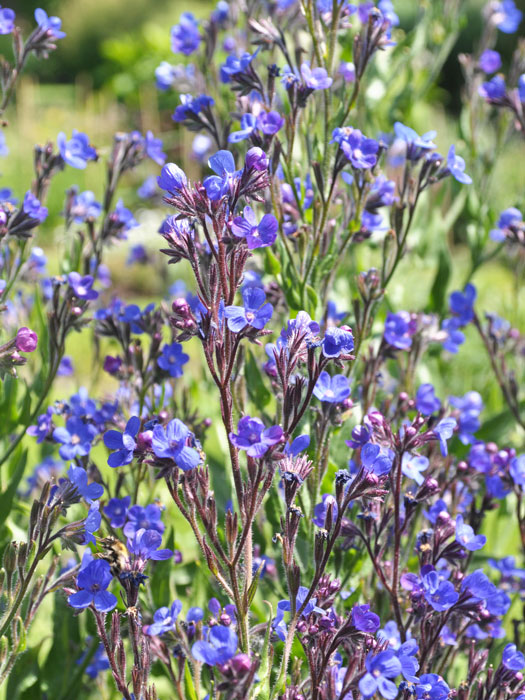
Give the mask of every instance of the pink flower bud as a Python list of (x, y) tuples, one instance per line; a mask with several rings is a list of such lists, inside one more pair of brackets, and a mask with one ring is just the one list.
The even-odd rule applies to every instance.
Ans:
[(36, 349), (38, 342), (38, 338), (37, 334), (33, 331), (26, 327), (21, 327), (18, 331), (16, 338), (16, 347), (19, 351), (26, 352), (32, 352)]

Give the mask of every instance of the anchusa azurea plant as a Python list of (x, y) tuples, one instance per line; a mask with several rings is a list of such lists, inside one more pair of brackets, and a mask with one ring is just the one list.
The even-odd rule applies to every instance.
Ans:
[[(415, 28), (408, 30), (390, 0), (359, 3), (291, 0), (245, 5), (221, 0), (205, 20), (185, 10), (166, 38), (180, 65), (162, 61), (152, 77), (172, 108), (164, 126), (176, 135), (193, 131), (191, 159), (149, 130), (118, 132), (109, 148), (72, 126), (33, 151), (34, 177), (25, 192), (0, 188), (0, 414), (0, 521), (3, 553), (0, 574), (0, 680), (10, 697), (102, 697), (136, 700), (175, 697), (184, 700), (395, 700), (524, 700), (525, 501), (524, 398), (520, 389), (525, 343), (521, 330), (488, 307), (483, 273), (498, 259), (518, 288), (525, 250), (524, 202), (507, 201), (500, 212), (490, 205), (498, 153), (523, 147), (525, 75), (522, 47), (508, 60), (496, 50), (498, 37), (518, 32), (523, 15), (513, 1), (489, 2), (479, 16), (484, 30), (471, 55), (458, 56), (465, 80), (456, 143), (438, 130), (445, 120), (417, 115), (416, 104), (426, 104), (464, 19), (459, 0), (422, 6)], [(13, 35), (14, 57), (2, 62), (3, 157), (9, 151), (9, 102), (30, 54), (44, 59), (64, 36), (61, 20), (37, 8), (35, 30), (24, 40), (13, 10), (0, 7), (0, 33)], [(94, 169), (103, 185), (97, 192), (69, 184), (61, 212), (51, 212), (46, 200), (56, 174)], [(146, 268), (161, 294), (126, 293), (137, 268)], [(57, 214), (62, 216), (59, 259), (46, 242), (46, 225)], [(139, 209), (124, 185), (140, 178)], [(111, 261), (126, 247), (124, 273)]]

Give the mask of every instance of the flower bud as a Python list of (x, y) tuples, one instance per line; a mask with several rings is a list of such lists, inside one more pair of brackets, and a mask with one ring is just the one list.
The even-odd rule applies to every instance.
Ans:
[(38, 338), (37, 334), (33, 331), (26, 327), (21, 327), (18, 331), (16, 338), (16, 346), (17, 350), (24, 352), (32, 352), (36, 349), (38, 342)]

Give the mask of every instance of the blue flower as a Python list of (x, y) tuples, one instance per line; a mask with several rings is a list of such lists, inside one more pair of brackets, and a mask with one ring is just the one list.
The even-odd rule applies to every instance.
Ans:
[(465, 523), (462, 515), (458, 515), (456, 518), (456, 541), (458, 542), (469, 551), (476, 551), (482, 548), (486, 543), (486, 537), (483, 535), (475, 535), (473, 528)]
[(269, 302), (265, 303), (266, 296), (263, 290), (257, 287), (247, 287), (242, 290), (243, 307), (231, 305), (224, 308), (224, 315), (227, 320), (228, 328), (236, 334), (248, 326), (261, 330), (271, 318), (273, 314), (273, 307)]
[(164, 165), (166, 158), (166, 154), (162, 150), (162, 140), (154, 137), (152, 131), (148, 130), (144, 140), (144, 146), (146, 154), (148, 157), (159, 165)]
[(395, 122), (394, 129), (396, 139), (402, 141), (406, 144), (406, 158), (411, 161), (418, 161), (427, 151), (437, 148), (432, 140), (436, 135), (436, 131), (430, 131), (420, 136), (412, 129), (399, 122)]
[(194, 97), (190, 94), (181, 94), (180, 97), (181, 105), (177, 106), (173, 115), (172, 114), (172, 119), (177, 122), (181, 122), (193, 118), (202, 111), (207, 110), (214, 105), (214, 101), (212, 97), (205, 95), (201, 95)]
[(446, 682), (437, 674), (431, 673), (421, 675), (415, 689), (416, 696), (417, 700), (446, 700), (450, 693), (450, 689)]
[(386, 450), (378, 445), (368, 442), (361, 448), (361, 461), (362, 465), (366, 471), (371, 472), (378, 476), (386, 474), (391, 470), (393, 462), (393, 454), (390, 450)]
[(115, 528), (121, 528), (124, 526), (131, 498), (129, 495), (121, 499), (117, 498), (111, 498), (103, 509), (104, 513), (108, 516), (111, 526)]
[(85, 499), (88, 504), (102, 496), (104, 489), (102, 485), (94, 482), (88, 484), (88, 476), (86, 470), (81, 467), (71, 465), (68, 471), (68, 477), (70, 481), (76, 488), (81, 497)]
[(506, 645), (503, 651), (502, 658), (502, 664), (509, 670), (517, 672), (525, 667), (525, 657), (522, 653), (518, 651), (516, 645), (511, 643)]
[[(110, 669), (110, 663), (105, 651), (105, 648), (101, 642), (95, 653), (89, 662), (85, 669), (85, 673), (92, 679), (96, 678), (100, 672)], [(82, 665), (88, 653), (87, 649), (76, 662), (77, 665)], [(90, 637), (86, 638), (87, 643), (91, 642), (91, 638)]]
[(155, 612), (153, 618), (153, 623), (145, 628), (146, 634), (150, 636), (158, 636), (175, 629), (176, 620), (182, 609), (182, 604), (180, 600), (175, 600), (171, 607), (162, 607)]
[(391, 312), (388, 313), (385, 323), (384, 337), (387, 343), (399, 349), (406, 350), (410, 348), (412, 344), (412, 336), (415, 331), (415, 325), (408, 312), (401, 311), (395, 314)]
[(439, 574), (434, 570), (432, 570), (422, 575), (421, 580), (422, 587), (425, 599), (436, 611), (441, 612), (449, 609), (458, 601), (459, 595), (455, 590), (453, 584), (449, 581), (440, 579)]
[(505, 96), (506, 92), (506, 88), (505, 79), (500, 75), (495, 75), (490, 81), (486, 82), (479, 86), (478, 91), (479, 95), (485, 99), (490, 104), (500, 104)]
[(359, 681), (359, 690), (364, 698), (370, 698), (378, 691), (385, 700), (393, 700), (397, 696), (398, 690), (395, 684), (391, 679), (397, 677), (401, 672), (401, 665), (394, 651), (390, 649), (388, 649), (376, 655), (371, 650), (367, 655), (365, 662), (367, 672)]
[(229, 194), (234, 183), (241, 171), (236, 171), (234, 158), (231, 152), (225, 150), (221, 150), (209, 158), (208, 165), (217, 175), (209, 176), (204, 179), (203, 184), (210, 200), (216, 201)]
[(409, 478), (413, 479), (419, 486), (423, 483), (425, 479), (421, 473), (427, 469), (429, 465), (429, 460), (425, 456), (413, 455), (405, 452), (402, 458), (402, 473)]
[(86, 275), (82, 276), (77, 272), (71, 272), (68, 276), (68, 282), (70, 287), (73, 291), (75, 296), (79, 299), (90, 300), (96, 299), (99, 295), (97, 291), (93, 289), (94, 279), (92, 275)]
[(60, 362), (57, 372), (57, 376), (72, 376), (74, 373), (74, 368), (71, 356), (63, 356)]
[(146, 530), (141, 528), (134, 534), (132, 538), (128, 538), (127, 545), (128, 551), (144, 563), (149, 560), (159, 561), (168, 559), (173, 556), (173, 552), (168, 549), (159, 550), (162, 540), (161, 534), (155, 530)]
[(318, 67), (311, 69), (308, 63), (304, 62), (301, 66), (301, 74), (305, 84), (309, 89), (313, 90), (328, 89), (332, 84), (333, 80), (328, 76), (327, 72), (324, 68)]
[(380, 619), (378, 615), (370, 610), (370, 605), (366, 604), (361, 605), (354, 605), (351, 611), (351, 616), (354, 627), (360, 631), (370, 634), (374, 634), (379, 629), (380, 623)]
[(276, 425), (266, 429), (264, 425), (260, 419), (245, 416), (238, 421), (237, 434), (230, 432), (229, 435), (230, 441), (239, 449), (246, 451), (247, 455), (251, 457), (258, 458), (262, 457), (270, 447), (280, 442), (282, 438), (283, 432), (281, 427)]
[(237, 143), (243, 140), (248, 138), (256, 131), (257, 125), (257, 120), (255, 116), (250, 113), (245, 113), (241, 118), (241, 130), (233, 132), (229, 135), (228, 140), (231, 143)]
[(192, 13), (184, 11), (181, 15), (178, 25), (174, 25), (171, 30), (171, 48), (174, 54), (181, 53), (187, 56), (198, 50), (200, 44), (201, 38), (198, 27), (198, 22)]
[(455, 354), (459, 351), (459, 347), (465, 342), (465, 335), (459, 329), (461, 326), (459, 319), (454, 317), (449, 319), (444, 319), (442, 323), (441, 330), (446, 334), (446, 338), (443, 341), (443, 345), (444, 349), (451, 353)]
[(114, 211), (111, 215), (113, 225), (125, 232), (131, 229), (140, 226), (129, 209), (124, 206), (122, 199), (119, 199)]
[(490, 231), (490, 238), (495, 241), (498, 242), (504, 241), (507, 237), (516, 228), (518, 228), (523, 221), (522, 213), (517, 208), (511, 207), (502, 212), (497, 223), (497, 228)]
[(53, 439), (57, 442), (62, 444), (59, 450), (59, 454), (63, 459), (68, 460), (72, 459), (77, 456), (86, 456), (90, 451), (91, 447), (91, 443), (96, 434), (96, 429), (91, 425), (76, 417), (67, 419), (65, 427), (55, 428), (53, 432)]
[(233, 234), (237, 237), (245, 239), (249, 250), (253, 250), (257, 248), (270, 246), (276, 241), (278, 226), (278, 220), (271, 214), (265, 214), (258, 224), (254, 211), (250, 206), (246, 206), (242, 217), (238, 216), (233, 219), (231, 228)]
[[(279, 638), (285, 642), (287, 629), (284, 619), (284, 613), (291, 610), (291, 604), (289, 600), (283, 599), (278, 602), (276, 615), (272, 623), (272, 627)], [(311, 597), (301, 613), (302, 617), (307, 617), (314, 613), (324, 614), (326, 611), (316, 605), (317, 597)], [(296, 595), (295, 608), (297, 612), (302, 606), (310, 589), (304, 586), (300, 586)]]
[(379, 143), (373, 139), (366, 138), (359, 129), (352, 129), (351, 133), (340, 143), (341, 148), (346, 157), (354, 168), (359, 169), (369, 169), (374, 167), (377, 162), (377, 153), (379, 149)]
[(439, 398), (435, 396), (435, 390), (432, 384), (427, 383), (420, 386), (417, 391), (416, 396), (416, 408), (423, 416), (428, 416), (435, 412), (439, 411), (441, 406), (441, 402)]
[(330, 403), (340, 403), (350, 396), (351, 391), (349, 379), (343, 374), (331, 376), (326, 371), (322, 371), (320, 374), (313, 391), (313, 393), (320, 401)]
[(145, 179), (141, 185), (137, 190), (137, 194), (140, 198), (145, 199), (149, 199), (154, 197), (157, 193), (156, 185), (157, 183), (157, 179), (154, 175), (150, 175)]
[(109, 430), (104, 435), (104, 443), (110, 450), (118, 450), (109, 456), (107, 461), (108, 465), (114, 468), (132, 463), (136, 443), (135, 438), (138, 432), (140, 425), (140, 419), (136, 416), (132, 416), (128, 421), (124, 430), (122, 433), (116, 430)]
[(415, 656), (415, 655), (419, 650), (417, 642), (413, 639), (409, 639), (396, 650), (396, 654), (401, 664), (401, 672), (406, 681), (413, 683), (417, 683), (419, 680), (415, 674), (419, 668), (419, 664)]
[(173, 419), (165, 428), (158, 424), (153, 428), (152, 446), (154, 454), (160, 458), (167, 458), (172, 459), (184, 472), (197, 466), (201, 460), (199, 453), (192, 447), (187, 444), (193, 437), (189, 429), (178, 419)]
[(132, 506), (127, 513), (128, 521), (123, 530), (124, 535), (130, 538), (134, 536), (138, 530), (142, 529), (149, 530), (155, 530), (161, 534), (165, 531), (165, 526), (161, 519), (162, 512), (159, 506), (155, 504), (149, 504), (144, 508), (138, 505)]
[(521, 454), (521, 455), (514, 457), (511, 461), (509, 470), (515, 484), (519, 486), (525, 486), (525, 454)]
[(477, 292), (475, 286), (469, 282), (465, 287), (463, 292), (460, 291), (456, 291), (451, 294), (449, 298), (449, 304), (450, 310), (458, 319), (461, 326), (466, 325), (474, 319), (474, 303), (477, 296)]
[(481, 55), (479, 59), (478, 64), (479, 68), (484, 72), (488, 74), (494, 73), (500, 69), (502, 64), (501, 57), (497, 51), (489, 49), (486, 49)]
[(233, 77), (239, 74), (244, 73), (248, 70), (251, 63), (257, 55), (258, 49), (255, 53), (251, 54), (249, 52), (245, 52), (239, 57), (233, 54), (228, 56), (224, 64), (221, 65), (220, 70), (220, 78), (222, 83), (226, 84), (230, 82)]
[(57, 144), (61, 156), (64, 162), (77, 169), (85, 169), (89, 161), (97, 159), (96, 149), (91, 146), (87, 135), (74, 129), (72, 135), (71, 139), (68, 140), (64, 132), (59, 133), (57, 139)]
[(101, 523), (101, 515), (99, 511), (100, 505), (98, 501), (92, 501), (88, 514), (84, 522), (84, 528), (85, 538), (83, 544), (87, 544), (89, 543), (96, 544), (96, 540), (92, 533), (96, 532), (99, 528)]
[(14, 29), (15, 12), (9, 8), (0, 8), (0, 35), (4, 35), (12, 33)]
[(26, 433), (37, 438), (37, 444), (39, 444), (54, 430), (53, 419), (54, 412), (52, 407), (48, 407), (45, 413), (37, 417), (37, 425), (29, 426)]
[(447, 157), (446, 169), (457, 181), (463, 184), (472, 184), (472, 178), (464, 172), (465, 168), (465, 162), (463, 158), (455, 154), (455, 146), (451, 145)]
[(479, 416), (484, 407), (481, 395), (475, 391), (469, 391), (462, 397), (449, 396), (449, 403), (460, 411), (458, 419), (458, 436), (463, 444), (468, 444), (474, 442), (474, 433), (476, 433), (480, 426)]
[(446, 457), (448, 454), (448, 449), (447, 440), (451, 438), (457, 423), (455, 419), (451, 418), (446, 418), (441, 420), (433, 430), (440, 443), (441, 454)]
[(100, 612), (110, 612), (117, 604), (117, 598), (111, 593), (106, 590), (112, 579), (110, 568), (110, 564), (104, 560), (97, 559), (92, 561), (84, 568), (79, 573), (77, 579), (77, 585), (80, 590), (68, 597), (68, 604), (75, 608), (82, 610), (93, 604), (96, 610)]
[(504, 33), (509, 34), (514, 33), (518, 28), (522, 18), (522, 13), (516, 6), (514, 0), (502, 0), (501, 2), (497, 2), (492, 5), (492, 21), (497, 28)]
[(322, 352), (325, 357), (333, 358), (338, 357), (342, 354), (347, 355), (353, 351), (354, 347), (354, 340), (352, 330), (347, 326), (345, 326), (340, 328), (334, 327), (327, 328), (322, 343)]
[(181, 377), (183, 374), (182, 366), (189, 361), (189, 356), (182, 351), (182, 344), (175, 342), (164, 345), (162, 352), (157, 361), (159, 367), (170, 374), (171, 377)]
[(231, 627), (227, 627), (220, 625), (216, 625), (209, 630), (208, 641), (201, 640), (194, 643), (192, 647), (192, 655), (198, 661), (213, 666), (217, 664), (224, 664), (236, 654), (238, 643), (237, 635)]
[(181, 168), (174, 163), (170, 162), (163, 166), (160, 176), (157, 177), (157, 184), (162, 189), (169, 192), (176, 192), (181, 190), (187, 183), (187, 177)]
[(326, 493), (322, 495), (322, 501), (314, 506), (314, 517), (312, 521), (318, 528), (324, 528), (329, 507), (331, 506), (332, 514), (332, 522), (335, 522), (338, 516), (338, 508), (336, 499), (330, 494)]
[(49, 17), (43, 9), (37, 8), (34, 13), (35, 19), (41, 30), (46, 32), (51, 39), (60, 39), (65, 37), (66, 35), (61, 29), (61, 22), (60, 18), (53, 16)]
[(29, 191), (27, 191), (24, 197), (23, 206), (23, 210), (30, 218), (35, 219), (40, 222), (42, 222), (48, 217), (48, 211), (47, 207), (42, 206), (38, 198)]

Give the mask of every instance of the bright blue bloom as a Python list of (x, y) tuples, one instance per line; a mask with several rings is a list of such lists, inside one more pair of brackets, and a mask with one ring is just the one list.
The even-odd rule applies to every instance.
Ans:
[(257, 118), (257, 127), (264, 135), (275, 135), (284, 125), (285, 121), (278, 112), (272, 110), (268, 112), (262, 111)]
[(374, 167), (377, 162), (377, 153), (379, 149), (379, 143), (373, 139), (366, 138), (359, 129), (353, 129), (347, 138), (341, 141), (340, 145), (343, 152), (354, 168), (359, 169), (369, 169)]
[(234, 76), (241, 73), (245, 73), (256, 56), (259, 50), (252, 54), (245, 52), (239, 57), (233, 54), (228, 56), (225, 63), (220, 66), (220, 76), (221, 82), (225, 84), (229, 83)]
[(131, 498), (129, 495), (121, 499), (117, 498), (111, 498), (103, 510), (110, 520), (110, 525), (115, 528), (121, 528), (124, 526)]
[(435, 396), (435, 390), (432, 384), (427, 383), (419, 386), (416, 395), (416, 408), (423, 416), (428, 416), (435, 412), (439, 411), (441, 406), (441, 402), (439, 398)]
[(243, 307), (231, 305), (224, 308), (224, 315), (227, 320), (228, 328), (236, 334), (248, 326), (261, 330), (271, 318), (273, 314), (273, 306), (268, 302), (266, 302), (266, 296), (263, 290), (257, 287), (247, 287), (242, 290)]
[(368, 442), (361, 448), (361, 463), (363, 467), (367, 472), (371, 472), (378, 476), (381, 476), (387, 473), (391, 470), (393, 462), (393, 454), (390, 450), (386, 450), (375, 444)]
[(479, 95), (483, 97), (489, 104), (500, 104), (506, 93), (506, 88), (505, 79), (500, 75), (495, 75), (490, 81), (486, 82), (479, 86), (478, 91)]
[(447, 157), (446, 169), (457, 181), (463, 184), (472, 184), (472, 178), (464, 172), (465, 168), (465, 162), (463, 158), (455, 154), (455, 146), (451, 145)]
[(139, 226), (132, 213), (129, 209), (124, 206), (122, 199), (119, 199), (112, 215), (113, 221), (124, 232)]
[[(401, 647), (401, 640), (399, 630), (395, 621), (391, 620), (386, 623), (383, 628), (378, 630), (377, 637), (378, 641), (383, 642), (387, 642), (392, 649), (397, 650)], [(410, 637), (410, 633), (408, 630), (408, 637)]]
[(149, 199), (154, 197), (157, 193), (156, 182), (157, 184), (157, 178), (152, 175), (146, 178), (141, 185), (137, 190), (137, 194), (140, 198), (145, 199)]
[(250, 137), (252, 133), (256, 130), (257, 126), (257, 120), (255, 116), (250, 113), (245, 113), (241, 118), (241, 130), (233, 132), (229, 135), (228, 140), (231, 143), (237, 143), (241, 141)]
[(166, 158), (166, 154), (162, 150), (162, 140), (154, 137), (153, 133), (148, 129), (144, 141), (144, 146), (147, 156), (159, 165), (164, 165)]
[(93, 417), (96, 411), (96, 402), (89, 397), (87, 389), (85, 387), (81, 387), (78, 392), (70, 397), (69, 402), (69, 411), (79, 418)]
[(401, 665), (401, 672), (406, 681), (413, 683), (418, 682), (418, 678), (415, 674), (419, 668), (419, 664), (415, 656), (419, 650), (417, 642), (413, 639), (409, 639), (402, 644), (396, 653)]
[(15, 26), (14, 22), (15, 18), (15, 13), (12, 9), (8, 8), (0, 8), (0, 35), (4, 35), (12, 33)]
[(458, 542), (469, 551), (475, 551), (480, 549), (486, 544), (486, 537), (483, 535), (475, 535), (473, 528), (465, 523), (462, 515), (458, 515), (456, 518), (456, 541)]
[(328, 89), (332, 85), (333, 81), (328, 75), (327, 71), (324, 68), (318, 67), (311, 69), (308, 63), (304, 62), (301, 66), (301, 74), (306, 86), (312, 90)]
[(465, 342), (465, 335), (459, 329), (461, 326), (459, 319), (454, 317), (449, 319), (444, 319), (442, 323), (441, 330), (445, 332), (447, 336), (443, 343), (444, 349), (451, 353), (455, 354), (459, 351), (459, 347)]
[(356, 73), (355, 71), (355, 67), (354, 63), (350, 62), (341, 62), (339, 68), (338, 72), (342, 75), (345, 82), (350, 83), (355, 82)]
[(40, 222), (42, 222), (48, 217), (48, 207), (42, 206), (38, 198), (29, 191), (27, 191), (24, 197), (23, 210), (30, 218), (35, 219)]
[(238, 643), (237, 633), (230, 627), (225, 627), (221, 625), (216, 625), (209, 630), (208, 641), (201, 640), (194, 643), (192, 647), (192, 655), (196, 660), (211, 666), (218, 664), (224, 664), (236, 654)]
[(99, 294), (92, 288), (94, 283), (94, 278), (90, 275), (81, 276), (78, 272), (71, 272), (68, 276), (68, 282), (71, 289), (73, 290), (74, 294), (78, 299), (91, 300), (98, 298)]
[(496, 586), (490, 581), (482, 569), (477, 569), (462, 580), (461, 587), (461, 591), (467, 591), (474, 597), (480, 600), (486, 600), (492, 596), (497, 592)]
[(37, 417), (37, 425), (29, 426), (26, 432), (30, 435), (37, 438), (37, 443), (40, 444), (50, 434), (54, 427), (52, 417), (53, 419), (54, 412), (52, 407), (48, 407), (45, 413)]
[(166, 61), (162, 61), (158, 67), (155, 70), (156, 85), (158, 89), (163, 90), (167, 90), (173, 86), (176, 72), (176, 67), (172, 65)]
[[(105, 651), (104, 645), (101, 642), (94, 655), (86, 667), (85, 672), (91, 679), (95, 679), (99, 673), (108, 670), (110, 667), (110, 663)], [(82, 665), (88, 652), (87, 649), (76, 662), (77, 665)], [(91, 638), (90, 637), (86, 638), (87, 643), (91, 642)]]
[(402, 473), (409, 478), (413, 479), (419, 486), (423, 483), (425, 479), (421, 472), (425, 471), (429, 465), (429, 461), (426, 457), (418, 455), (412, 455), (405, 452), (402, 458)]
[(437, 148), (432, 140), (436, 135), (436, 131), (430, 131), (420, 136), (412, 129), (399, 122), (395, 122), (394, 127), (395, 136), (397, 140), (404, 141), (406, 145), (406, 158), (411, 161), (418, 161), (427, 151)]
[(123, 532), (126, 537), (131, 538), (135, 535), (137, 531), (141, 529), (150, 530), (155, 530), (161, 534), (165, 531), (165, 526), (161, 519), (162, 512), (159, 506), (155, 504), (149, 504), (144, 508), (138, 505), (132, 506), (127, 513), (127, 517), (128, 521), (125, 525)]
[[(8, 155), (9, 153), (9, 149), (6, 144), (5, 136), (4, 131), (0, 132), (0, 157), (3, 157)], [(2, 24), (2, 9), (0, 9), (0, 28), (1, 31)], [(0, 35), (3, 33), (0, 31)]]
[(182, 344), (175, 342), (164, 345), (162, 352), (157, 361), (159, 367), (170, 374), (170, 376), (175, 378), (183, 375), (183, 365), (189, 361), (189, 356), (182, 351)]
[(138, 432), (140, 425), (140, 419), (136, 416), (132, 416), (128, 421), (123, 432), (112, 430), (107, 431), (104, 435), (104, 443), (110, 450), (117, 450), (109, 456), (107, 461), (108, 465), (114, 468), (132, 463), (133, 455), (136, 445), (135, 438)]
[(500, 55), (496, 50), (486, 49), (481, 55), (479, 59), (478, 64), (479, 68), (485, 73), (489, 74), (493, 74), (501, 68), (502, 63)]
[(455, 419), (451, 418), (445, 418), (440, 421), (433, 431), (439, 440), (441, 452), (443, 456), (448, 456), (448, 449), (447, 440), (451, 438), (457, 423)]
[(295, 319), (292, 319), (287, 322), (287, 326), (281, 330), (280, 339), (285, 343), (296, 338), (298, 334), (303, 335), (306, 343), (314, 341), (315, 336), (319, 333), (320, 328), (318, 323), (314, 320), (312, 320), (308, 313), (300, 310)]
[(229, 435), (230, 441), (239, 449), (246, 451), (247, 455), (251, 457), (258, 458), (262, 457), (270, 447), (280, 442), (282, 438), (283, 432), (281, 427), (276, 425), (266, 429), (264, 425), (260, 419), (245, 416), (238, 421), (237, 434), (230, 432)]
[(450, 404), (459, 410), (460, 414), (458, 420), (458, 436), (463, 444), (468, 444), (474, 442), (474, 433), (476, 433), (480, 426), (479, 416), (484, 407), (481, 395), (475, 391), (471, 391), (466, 393), (463, 397), (458, 397), (450, 396), (449, 399)]
[(322, 495), (322, 501), (314, 506), (314, 517), (312, 520), (315, 525), (320, 528), (324, 528), (329, 507), (331, 506), (332, 514), (332, 523), (334, 523), (338, 516), (338, 508), (336, 500), (331, 494), (326, 493)]
[(171, 459), (184, 471), (194, 468), (200, 463), (201, 459), (199, 453), (194, 448), (186, 444), (193, 439), (193, 435), (184, 423), (178, 419), (172, 419), (165, 428), (159, 424), (155, 425), (153, 430), (152, 445), (153, 451), (156, 456), (160, 458)]
[(182, 609), (182, 604), (180, 600), (176, 600), (170, 607), (162, 607), (155, 612), (153, 618), (154, 622), (145, 629), (146, 634), (150, 636), (159, 636), (169, 631), (175, 630), (176, 620)]
[(104, 560), (97, 559), (90, 562), (86, 567), (81, 569), (77, 578), (77, 585), (80, 590), (68, 597), (68, 604), (75, 608), (82, 610), (93, 604), (96, 610), (100, 612), (110, 612), (117, 604), (117, 598), (111, 593), (106, 590), (112, 579), (110, 568), (110, 564)]
[(199, 25), (193, 14), (185, 11), (181, 16), (178, 25), (174, 25), (171, 30), (171, 48), (174, 54), (181, 53), (187, 56), (198, 50), (201, 41), (201, 37), (199, 31)]
[(134, 264), (146, 264), (148, 261), (148, 255), (147, 250), (145, 246), (141, 244), (136, 244), (131, 247), (128, 257), (126, 261), (126, 266), (130, 266)]
[(271, 246), (275, 241), (277, 236), (278, 222), (276, 218), (271, 214), (265, 214), (258, 224), (254, 211), (250, 206), (246, 206), (242, 216), (235, 217), (231, 226), (232, 232), (235, 236), (246, 239), (248, 249), (253, 250), (257, 248)]
[(160, 176), (157, 177), (157, 184), (162, 189), (169, 192), (176, 192), (181, 190), (187, 183), (187, 178), (184, 172), (175, 163), (168, 163), (162, 168)]
[(327, 328), (322, 343), (322, 352), (325, 357), (333, 358), (338, 357), (342, 354), (347, 355), (353, 351), (354, 347), (354, 340), (352, 331), (348, 326), (342, 328), (332, 327)]
[(368, 443), (371, 437), (371, 434), (368, 428), (364, 425), (358, 425), (352, 430), (351, 437), (353, 439), (345, 441), (346, 445), (354, 449), (357, 449)]
[(87, 135), (74, 129), (72, 135), (71, 139), (68, 140), (64, 132), (60, 132), (57, 137), (57, 144), (61, 156), (65, 163), (77, 169), (85, 169), (89, 160), (97, 160), (97, 154), (95, 148), (91, 146)]
[[(272, 627), (279, 638), (283, 641), (286, 639), (287, 627), (284, 621), (284, 612), (291, 611), (291, 604), (289, 600), (283, 599), (277, 605), (277, 613), (272, 623)], [(324, 610), (316, 606), (317, 598), (311, 597), (301, 613), (302, 617), (307, 617), (313, 613), (325, 614)], [(304, 586), (300, 586), (297, 593), (295, 608), (297, 612), (302, 606), (310, 589)]]
[(302, 434), (294, 439), (291, 444), (286, 444), (284, 450), (285, 454), (293, 456), (297, 456), (308, 448), (310, 444), (310, 436), (306, 434)]
[(83, 544), (87, 544), (89, 543), (96, 544), (96, 540), (93, 534), (95, 532), (99, 529), (101, 522), (101, 515), (99, 511), (100, 505), (98, 501), (92, 501), (89, 511), (84, 523), (84, 530), (85, 538)]
[(181, 105), (177, 106), (173, 115), (172, 118), (175, 122), (183, 122), (184, 120), (193, 118), (202, 111), (209, 108), (214, 105), (214, 100), (212, 97), (205, 95), (200, 95), (195, 97), (190, 94), (181, 94), (180, 97)]
[(133, 536), (127, 540), (127, 547), (130, 552), (143, 562), (150, 560), (159, 561), (168, 559), (173, 556), (173, 552), (168, 549), (159, 550), (162, 540), (161, 534), (155, 530), (151, 530), (139, 529)]
[(72, 376), (74, 373), (74, 368), (71, 356), (64, 356), (61, 360), (57, 372), (57, 376)]
[(415, 688), (416, 696), (417, 700), (446, 700), (450, 693), (450, 689), (446, 682), (437, 674), (432, 673), (421, 675), (418, 683)]
[(525, 657), (522, 653), (518, 651), (516, 645), (511, 643), (506, 645), (503, 651), (502, 658), (502, 664), (508, 669), (512, 671), (519, 671), (525, 667)]
[(381, 12), (384, 18), (388, 20), (392, 26), (398, 26), (400, 22), (398, 15), (394, 11), (393, 3), (389, 0), (379, 0), (377, 7)]
[(449, 581), (440, 579), (439, 574), (434, 570), (432, 570), (421, 576), (421, 584), (425, 599), (435, 610), (441, 612), (447, 610), (457, 602), (459, 595), (455, 590), (453, 584)]
[(512, 207), (503, 211), (500, 215), (496, 229), (491, 230), (490, 235), (491, 239), (497, 242), (503, 241), (507, 238), (507, 234), (512, 232), (512, 230), (520, 225), (523, 221), (523, 217), (521, 213), (517, 208)]
[(322, 371), (320, 374), (313, 391), (313, 393), (320, 401), (330, 403), (339, 403), (350, 396), (351, 391), (349, 379), (343, 374), (331, 376), (326, 371)]
[(229, 194), (234, 183), (242, 171), (236, 171), (234, 158), (230, 151), (222, 150), (211, 156), (208, 162), (209, 167), (217, 174), (214, 176), (209, 176), (203, 180), (203, 184), (209, 197), (212, 201), (216, 201)]
[(387, 343), (399, 349), (406, 350), (410, 348), (412, 344), (412, 336), (415, 331), (415, 324), (412, 320), (408, 312), (401, 311), (395, 314), (391, 312), (388, 313), (385, 323), (384, 337)]
[(102, 496), (104, 489), (102, 485), (94, 482), (88, 484), (88, 478), (86, 470), (81, 467), (71, 465), (68, 471), (68, 477), (71, 482), (76, 488), (81, 497), (89, 504)]
[(367, 673), (359, 680), (359, 690), (364, 698), (370, 698), (378, 692), (387, 700), (393, 700), (397, 696), (398, 690), (395, 684), (391, 679), (397, 677), (401, 672), (401, 665), (393, 650), (388, 649), (376, 655), (373, 651), (368, 652), (365, 662)]
[(516, 6), (514, 0), (501, 0), (503, 1), (495, 3), (492, 9), (492, 15), (491, 19), (497, 28), (504, 33), (511, 34), (515, 32), (518, 28), (522, 18), (522, 13)]
[(55, 16), (48, 16), (46, 12), (41, 8), (37, 8), (34, 13), (35, 19), (41, 30), (47, 32), (48, 36), (53, 39), (60, 39), (65, 37), (66, 35), (61, 29), (61, 19)]
[(515, 484), (521, 486), (525, 486), (525, 454), (521, 454), (521, 455), (514, 457), (511, 461), (509, 470)]
[(196, 623), (203, 619), (204, 615), (203, 611), (199, 606), (194, 606), (189, 609), (186, 618), (186, 622), (192, 622)]
[(363, 632), (370, 634), (374, 634), (379, 629), (380, 623), (380, 619), (378, 615), (370, 610), (370, 605), (366, 604), (361, 605), (354, 605), (351, 611), (352, 622), (355, 628)]
[(520, 569), (516, 567), (516, 560), (514, 556), (507, 556), (497, 560), (490, 558), (488, 561), (489, 565), (499, 571), (505, 579), (515, 577), (521, 579), (525, 578), (525, 569)]
[(518, 95), (521, 103), (525, 103), (525, 73), (518, 78)]
[(477, 296), (477, 292), (475, 286), (469, 282), (465, 287), (463, 292), (457, 291), (453, 292), (449, 298), (449, 304), (450, 310), (458, 319), (462, 327), (474, 319), (474, 303)]
[(76, 417), (72, 417), (67, 420), (65, 427), (55, 428), (53, 432), (53, 439), (62, 445), (59, 450), (59, 454), (63, 459), (68, 460), (72, 459), (77, 456), (86, 456), (90, 451), (91, 447), (91, 443), (97, 432), (95, 427)]

